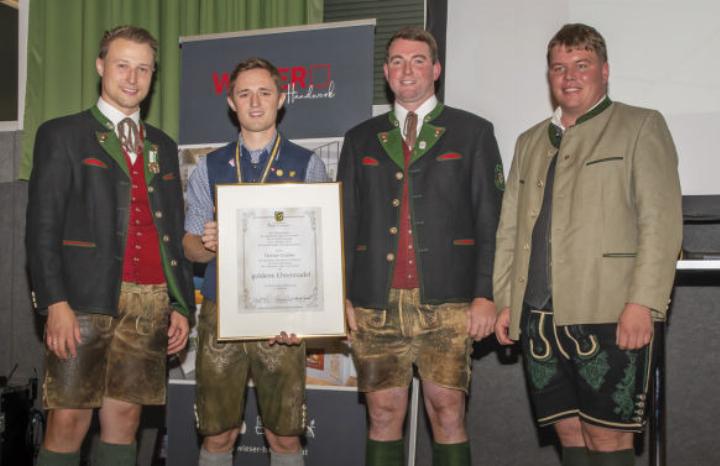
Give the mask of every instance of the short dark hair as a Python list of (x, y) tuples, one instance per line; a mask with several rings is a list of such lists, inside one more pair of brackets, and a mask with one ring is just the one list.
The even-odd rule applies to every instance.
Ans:
[(554, 47), (559, 45), (571, 49), (582, 49), (595, 52), (603, 63), (607, 63), (607, 50), (605, 41), (603, 37), (597, 30), (590, 26), (581, 23), (565, 24), (553, 37), (548, 44), (547, 49), (547, 61), (550, 65), (550, 57), (551, 51)]
[(240, 73), (255, 69), (262, 69), (268, 71), (276, 85), (279, 94), (283, 92), (282, 88), (283, 84), (279, 71), (271, 62), (263, 58), (257, 57), (251, 57), (239, 63), (234, 69), (231, 74), (228, 90), (228, 94), (232, 94), (235, 83)]
[(423, 42), (427, 44), (430, 50), (432, 63), (438, 63), (438, 46), (435, 39), (431, 33), (420, 27), (414, 26), (407, 26), (396, 32), (389, 40), (386, 45), (386, 52), (385, 61), (389, 61), (389, 50), (392, 44), (395, 40), (400, 39)]
[(137, 43), (149, 45), (153, 52), (153, 59), (156, 59), (158, 51), (158, 42), (150, 32), (143, 28), (130, 25), (122, 25), (105, 32), (100, 42), (98, 58), (104, 59), (108, 52), (111, 42), (120, 38), (132, 41)]

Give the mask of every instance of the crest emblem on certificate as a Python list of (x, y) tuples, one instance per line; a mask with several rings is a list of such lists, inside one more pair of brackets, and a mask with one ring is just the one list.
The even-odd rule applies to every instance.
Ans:
[(275, 211), (274, 213), (274, 217), (276, 222), (282, 222), (284, 219), (284, 212), (282, 211)]

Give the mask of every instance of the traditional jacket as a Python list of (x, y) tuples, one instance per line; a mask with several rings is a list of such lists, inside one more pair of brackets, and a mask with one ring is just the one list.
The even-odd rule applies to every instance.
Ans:
[(408, 171), (404, 170), (403, 141), (397, 119), (392, 112), (371, 119), (350, 130), (346, 135), (339, 164), (338, 180), (343, 182), (344, 232), (347, 295), (354, 305), (381, 309), (387, 307), (396, 253), (403, 180), (408, 177), (411, 222), (422, 303), (467, 302), (476, 297), (492, 298), (492, 271), (495, 237), (502, 193), (504, 187), (502, 165), (492, 126), (488, 121), (466, 112), (439, 104), (425, 117), (410, 160)]
[[(127, 164), (113, 125), (97, 108), (93, 108), (84, 112), (48, 121), (38, 128), (34, 152), (34, 168), (30, 179), (26, 239), (35, 307), (43, 311), (51, 304), (65, 300), (77, 312), (116, 315), (118, 306), (128, 225), (131, 184)], [(187, 316), (193, 301), (191, 264), (184, 258), (182, 247), (184, 209), (179, 175), (177, 147), (167, 135), (152, 126), (144, 124), (145, 177), (154, 223), (159, 237), (163, 268), (172, 306)]]
[(519, 323), (527, 281), (533, 228), (543, 202), (544, 184), (551, 159), (558, 154), (554, 183), (550, 231), (551, 253), (550, 259), (552, 300), (556, 324), (616, 323), (626, 303), (642, 304), (652, 309), (655, 319), (664, 319), (675, 274), (675, 265), (681, 245), (682, 225), (681, 196), (675, 148), (664, 119), (658, 112), (615, 102), (599, 114), (566, 130), (558, 150), (551, 143), (549, 132), (550, 120), (545, 120), (519, 136), (503, 202), (502, 214), (498, 230), (494, 277), (495, 299), (498, 310), (511, 307), (510, 337), (519, 338)]
[[(289, 141), (284, 136), (277, 134), (281, 138), (277, 157), (271, 164), (266, 182), (273, 183), (304, 182), (306, 175), (306, 171), (313, 152)], [(209, 188), (215, 200), (215, 184), (238, 183), (235, 155), (236, 157), (237, 142), (233, 142), (208, 154), (207, 161)], [(214, 257), (207, 265), (203, 282), (202, 293), (205, 298), (215, 301), (217, 292), (217, 261)], [(242, 174), (244, 182), (257, 182), (257, 179), (249, 178), (244, 170)]]

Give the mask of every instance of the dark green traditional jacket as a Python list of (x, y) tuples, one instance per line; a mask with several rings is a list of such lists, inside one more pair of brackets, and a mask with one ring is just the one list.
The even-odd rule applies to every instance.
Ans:
[(350, 130), (346, 135), (339, 164), (338, 180), (343, 182), (345, 260), (348, 297), (354, 305), (375, 308), (386, 308), (397, 249), (403, 181), (408, 176), (411, 221), (422, 301), (426, 303), (461, 302), (477, 297), (492, 297), (492, 270), (496, 228), (498, 222), (502, 192), (504, 188), (502, 165), (492, 126), (488, 121), (469, 113), (440, 104), (426, 117), (412, 154), (408, 170), (404, 171), (403, 142), (397, 120), (392, 112), (369, 120)]
[[(34, 165), (29, 185), (26, 239), (35, 308), (43, 311), (51, 304), (66, 300), (76, 312), (116, 315), (119, 299), (128, 222), (131, 184), (127, 164), (112, 124), (94, 107), (84, 112), (48, 121), (38, 128), (34, 151)], [(145, 176), (153, 219), (158, 233), (164, 272), (173, 308), (189, 316), (189, 308), (194, 304), (190, 263), (184, 259), (182, 248), (184, 210), (178, 163), (177, 146), (166, 134), (144, 123), (145, 145)], [(150, 152), (157, 153), (160, 173), (154, 173), (149, 166)]]

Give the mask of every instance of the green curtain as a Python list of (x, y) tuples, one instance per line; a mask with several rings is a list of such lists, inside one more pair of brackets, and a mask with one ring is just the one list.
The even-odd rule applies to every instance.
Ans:
[(323, 16), (323, 0), (29, 0), (27, 80), (23, 140), (23, 154), (19, 175), (21, 179), (28, 179), (32, 168), (32, 155), (35, 133), (39, 125), (48, 119), (80, 111), (94, 104), (99, 96), (99, 81), (94, 65), (100, 39), (105, 31), (118, 25), (131, 24), (147, 28), (160, 42), (156, 75), (149, 108), (143, 118), (177, 139), (179, 123), (179, 100), (180, 60), (179, 37), (183, 36), (305, 24), (321, 23)]

